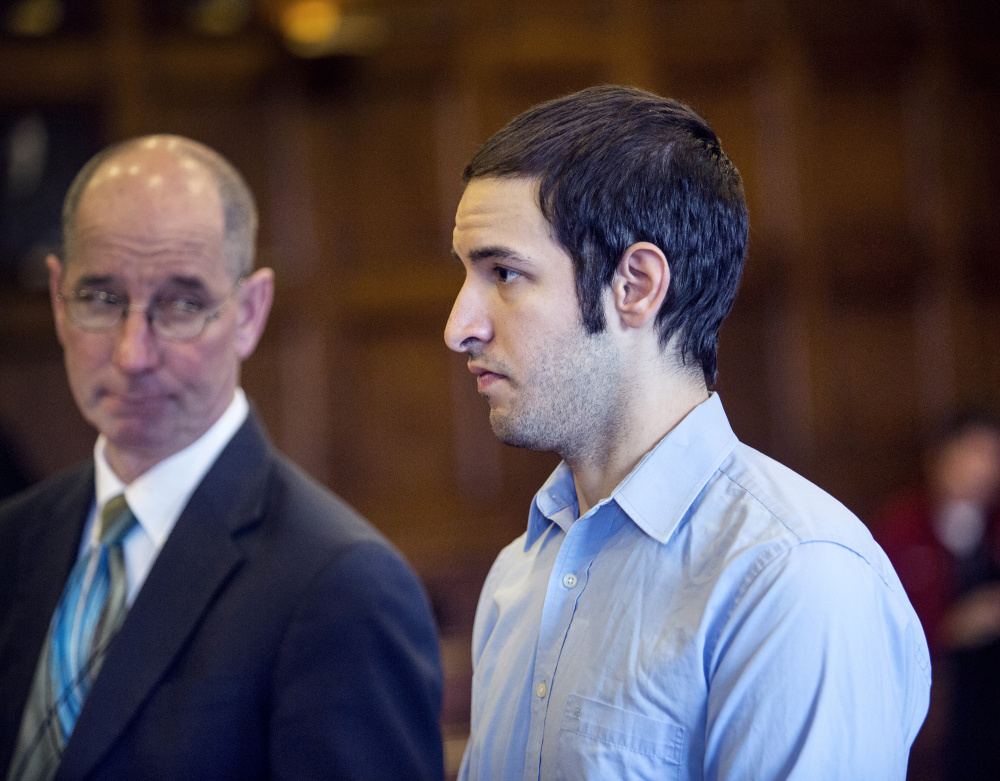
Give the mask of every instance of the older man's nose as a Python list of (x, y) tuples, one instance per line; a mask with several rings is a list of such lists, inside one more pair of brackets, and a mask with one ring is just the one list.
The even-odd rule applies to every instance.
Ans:
[(117, 327), (114, 359), (117, 366), (125, 372), (139, 372), (155, 366), (160, 357), (160, 346), (156, 335), (153, 331), (147, 315), (143, 309), (132, 308), (125, 315)]

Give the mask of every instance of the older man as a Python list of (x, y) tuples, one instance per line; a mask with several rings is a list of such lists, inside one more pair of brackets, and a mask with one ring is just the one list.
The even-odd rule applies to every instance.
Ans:
[(255, 350), (272, 302), (273, 271), (252, 271), (256, 225), (254, 201), (238, 173), (216, 153), (185, 138), (151, 135), (110, 148), (89, 162), (72, 184), (64, 209), (65, 259), (48, 258), (52, 304), (70, 384), (81, 413), (99, 432), (92, 460), (0, 506), (0, 764), (9, 779), (86, 779), (439, 778), (443, 771), (438, 722), (441, 684), (434, 625), (422, 587), (399, 555), (366, 521), (273, 450), (238, 384), (240, 365)]
[(716, 375), (717, 329), (732, 305), (746, 250), (748, 223), (741, 179), (709, 126), (685, 105), (638, 90), (604, 86), (540, 105), (515, 119), (480, 148), (465, 171), (467, 185), (457, 211), (452, 245), (467, 274), (445, 330), (448, 346), (467, 355), (496, 434), (509, 445), (558, 452), (564, 460), (534, 498), (525, 534), (501, 552), (485, 584), (474, 625), (472, 731), (460, 778), (473, 779), (903, 779), (911, 743), (926, 713), (930, 680), (927, 649), (919, 623), (888, 561), (862, 524), (834, 499), (789, 470), (738, 442), (711, 387)]

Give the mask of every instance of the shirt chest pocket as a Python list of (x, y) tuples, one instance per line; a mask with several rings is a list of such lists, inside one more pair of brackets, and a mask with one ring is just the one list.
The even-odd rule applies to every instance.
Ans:
[(569, 695), (559, 738), (556, 778), (577, 781), (584, 779), (679, 779), (684, 739), (684, 729), (675, 723), (638, 714), (576, 695)]

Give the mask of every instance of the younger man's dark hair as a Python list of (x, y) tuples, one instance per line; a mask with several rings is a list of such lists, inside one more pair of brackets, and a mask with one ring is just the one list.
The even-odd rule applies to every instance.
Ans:
[(715, 382), (718, 329), (731, 309), (743, 267), (748, 237), (748, 218), (741, 178), (710, 126), (687, 105), (637, 89), (618, 86), (598, 86), (541, 104), (516, 117), (483, 145), (463, 172), (463, 181), (492, 176), (538, 179), (540, 209), (574, 262), (577, 292), (587, 332), (598, 333), (607, 327), (600, 299), (627, 247), (645, 240), (659, 246), (669, 261), (671, 278), (667, 296), (656, 318), (661, 346), (678, 334), (683, 364), (699, 364), (709, 386)]

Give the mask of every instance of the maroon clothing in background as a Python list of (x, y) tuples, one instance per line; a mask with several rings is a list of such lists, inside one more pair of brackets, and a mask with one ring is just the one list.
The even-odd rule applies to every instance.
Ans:
[[(923, 626), (932, 657), (939, 657), (946, 649), (942, 632), (942, 624), (948, 609), (961, 594), (960, 580), (956, 559), (938, 539), (933, 528), (933, 503), (926, 489), (914, 489), (897, 497), (881, 509), (874, 519), (873, 527), (876, 538), (890, 559)], [(993, 563), (992, 570), (997, 570), (1000, 562), (1000, 514), (995, 509), (990, 514), (982, 544)]]

